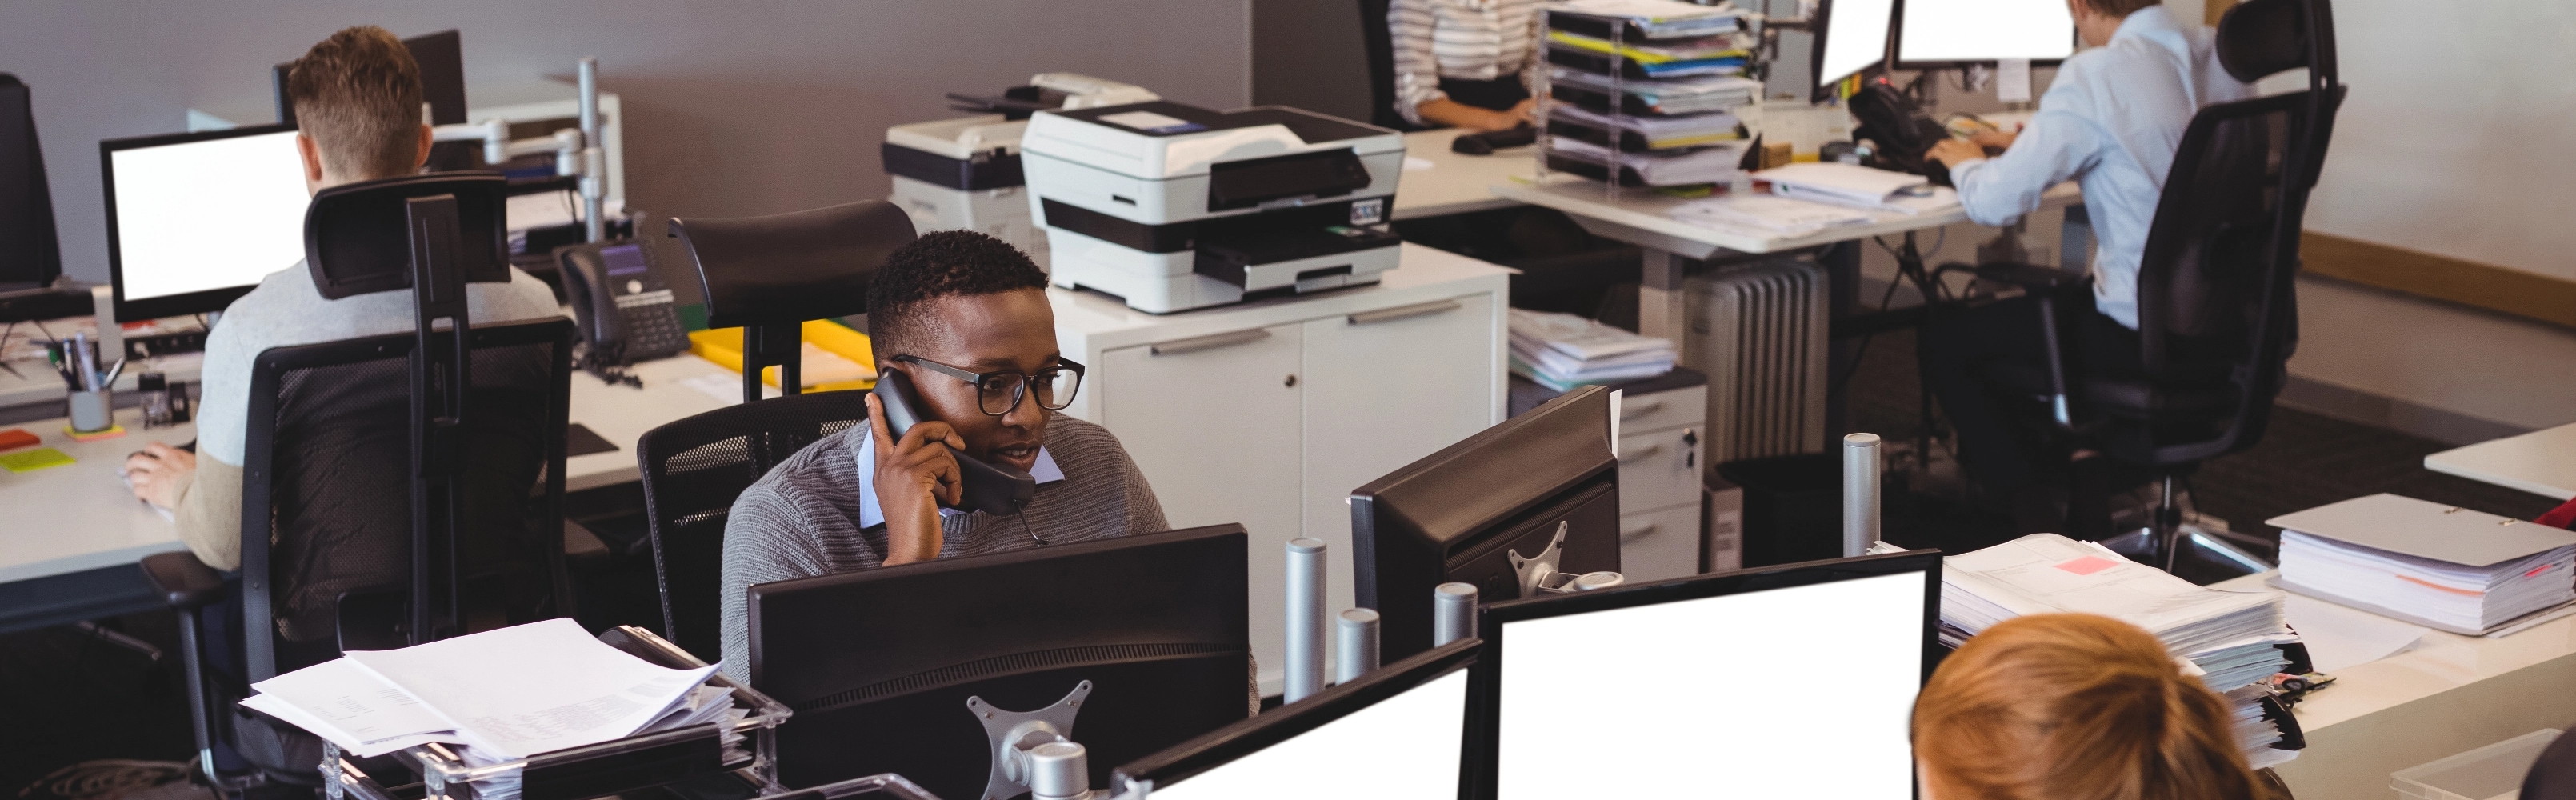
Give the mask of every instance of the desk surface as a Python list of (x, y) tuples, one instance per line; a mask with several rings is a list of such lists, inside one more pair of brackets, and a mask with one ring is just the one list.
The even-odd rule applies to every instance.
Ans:
[(2425, 457), (2424, 464), (2430, 470), (2490, 483), (2562, 500), (2576, 499), (2576, 424), (2569, 424), (2439, 452)]
[[(2378, 800), (2389, 796), (2388, 773), (2544, 728), (2564, 728), (2576, 721), (2576, 693), (2565, 688), (2576, 683), (2576, 617), (2566, 617), (2494, 640), (2429, 630), (2412, 650), (2336, 672), (2336, 683), (2305, 698), (2294, 710), (2310, 745), (2298, 758), (2277, 769), (2299, 800)], [(2216, 584), (2214, 588), (2258, 591), (2272, 572)]]
[[(1506, 181), (1492, 184), (1489, 191), (1504, 198), (1563, 211), (1599, 235), (1692, 258), (1708, 258), (1720, 249), (1745, 253), (1775, 253), (1887, 234), (1928, 229), (1969, 221), (1963, 208), (1931, 213), (1876, 212), (1869, 224), (1840, 226), (1792, 237), (1751, 228), (1678, 221), (1669, 215), (1674, 208), (1693, 201), (1638, 188), (1610, 189), (1605, 183), (1561, 173), (1533, 183)], [(2071, 181), (2053, 188), (2043, 195), (2043, 208), (2056, 208), (2080, 202), (2081, 192)]]
[(1409, 164), (1417, 160), (1430, 164), (1429, 169), (1406, 169), (1401, 173), (1391, 219), (1402, 220), (1471, 212), (1519, 205), (1517, 201), (1500, 197), (1487, 188), (1495, 184), (1533, 179), (1536, 173), (1535, 146), (1512, 148), (1485, 157), (1451, 152), (1451, 142), (1465, 131), (1456, 128), (1406, 133), (1406, 154)]

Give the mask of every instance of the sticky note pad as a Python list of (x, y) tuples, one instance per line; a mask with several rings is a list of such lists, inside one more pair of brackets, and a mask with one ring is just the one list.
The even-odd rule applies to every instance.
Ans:
[(87, 432), (75, 431), (66, 425), (64, 432), (76, 441), (83, 442), (122, 437), (128, 432), (119, 425), (112, 425), (108, 429), (97, 431)]
[(0, 454), (0, 468), (22, 473), (42, 469), (73, 464), (76, 460), (55, 448), (48, 447), (31, 450)]
[(41, 439), (37, 435), (22, 428), (13, 428), (5, 430), (0, 430), (0, 452), (4, 452), (37, 445), (41, 443)]

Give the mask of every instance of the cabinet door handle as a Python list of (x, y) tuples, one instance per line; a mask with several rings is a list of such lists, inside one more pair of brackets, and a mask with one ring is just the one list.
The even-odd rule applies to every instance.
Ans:
[(1651, 522), (1635, 527), (1623, 527), (1619, 535), (1622, 541), (1634, 540), (1655, 532), (1660, 527), (1660, 523)]
[(1346, 318), (1348, 324), (1361, 325), (1385, 322), (1442, 313), (1462, 308), (1463, 304), (1455, 300), (1443, 300), (1393, 308), (1349, 314)]
[(1272, 337), (1267, 329), (1249, 329), (1239, 331), (1189, 338), (1149, 345), (1150, 354), (1158, 356), (1183, 354), (1256, 342)]
[(1649, 415), (1661, 410), (1665, 406), (1662, 401), (1658, 400), (1632, 405), (1623, 404), (1621, 415), (1622, 421), (1631, 420)]
[(1641, 448), (1630, 450), (1623, 449), (1617, 460), (1623, 464), (1649, 457), (1661, 452), (1665, 446), (1661, 441)]

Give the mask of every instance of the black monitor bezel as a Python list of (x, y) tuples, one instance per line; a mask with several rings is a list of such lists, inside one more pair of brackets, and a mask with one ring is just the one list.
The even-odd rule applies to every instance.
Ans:
[[(1828, 82), (1822, 79), (1823, 58), (1831, 31), (1832, 8), (1836, 0), (1819, 0), (1809, 27), (1811, 37), (1809, 61), (1810, 102), (1820, 102), (1835, 99), (1832, 87), (1855, 75), (1865, 80), (1885, 73), (1892, 63), (1897, 8), (1892, 8), (1888, 37), (1882, 43), (1880, 59), (1834, 81)], [(1895, 0), (1901, 9), (1901, 0)]]
[[(1113, 789), (1139, 783), (1154, 787), (1174, 784), (1311, 731), (1394, 696), (1472, 667), (1482, 643), (1468, 638), (1437, 647), (1330, 688), (1315, 695), (1209, 733), (1156, 754), (1116, 768)], [(1476, 699), (1471, 688), (1459, 723), (1465, 730)], [(1463, 781), (1468, 743), (1462, 733), (1460, 760)]]
[(1461, 796), (1489, 800), (1498, 792), (1500, 674), (1504, 660), (1504, 627), (1508, 623), (1870, 577), (1925, 572), (1920, 681), (1927, 682), (1945, 653), (1938, 636), (1940, 605), (1942, 552), (1932, 548), (1894, 553), (1814, 561), (1683, 577), (1594, 591), (1510, 601), (1484, 607), (1479, 626), (1484, 645), (1474, 666), (1470, 702), (1472, 724), (1468, 732), (1469, 763), (1474, 790)]
[[(1891, 19), (1888, 48), (1883, 65), (1890, 69), (1903, 70), (1932, 70), (1999, 65), (2001, 59), (1935, 60), (1904, 60), (1902, 48), (1905, 12), (1909, 0), (1895, 0)], [(2071, 44), (2069, 57), (2083, 48), (2080, 36), (2070, 23), (2069, 33)], [(2032, 67), (2056, 67), (2063, 62), (2064, 58), (2030, 59)]]
[[(130, 300), (127, 296), (122, 264), (121, 235), (118, 224), (113, 157), (121, 151), (297, 131), (293, 125), (271, 124), (210, 131), (103, 140), (99, 143), (102, 181), (101, 187), (108, 245), (108, 255), (116, 318), (120, 321), (138, 321), (170, 316), (222, 311), (234, 301), (254, 290), (257, 284)], [(299, 225), (293, 233), (302, 242), (302, 229)]]

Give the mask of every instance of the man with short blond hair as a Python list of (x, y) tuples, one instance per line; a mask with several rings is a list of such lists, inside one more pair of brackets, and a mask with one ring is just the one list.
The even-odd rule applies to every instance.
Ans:
[[(242, 473), (252, 362), (263, 350), (414, 330), (414, 304), (409, 288), (329, 300), (322, 297), (302, 262), (264, 278), (254, 290), (229, 306), (208, 335), (197, 424), (199, 449), (194, 454), (154, 442), (125, 463), (125, 473), (137, 497), (174, 511), (179, 536), (204, 563), (224, 571), (239, 569)], [(286, 88), (300, 131), (297, 141), (308, 191), (417, 173), (427, 157), (433, 133), (421, 120), (422, 91), (417, 65), (401, 41), (381, 27), (359, 26), (341, 30), (314, 46), (290, 67)], [(476, 324), (544, 318), (560, 314), (550, 288), (513, 267), (508, 282), (469, 284), (469, 313)]]

